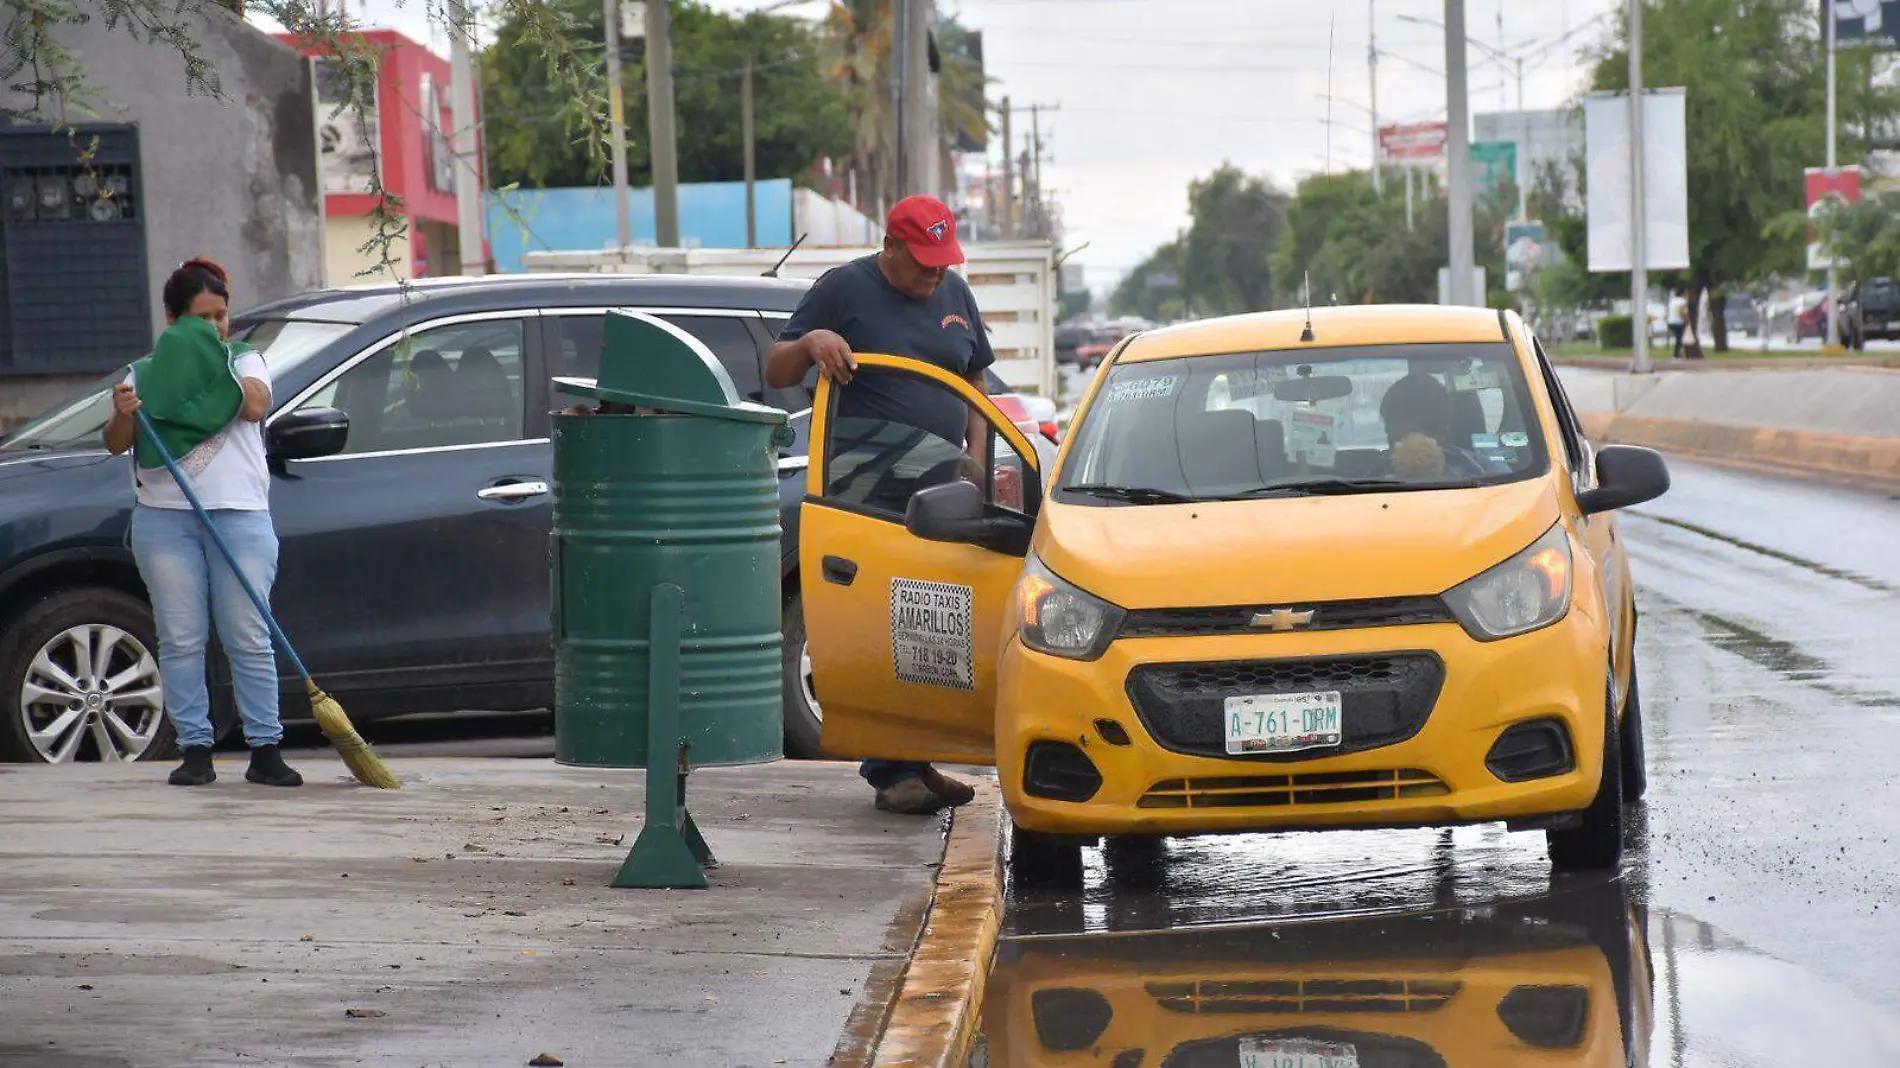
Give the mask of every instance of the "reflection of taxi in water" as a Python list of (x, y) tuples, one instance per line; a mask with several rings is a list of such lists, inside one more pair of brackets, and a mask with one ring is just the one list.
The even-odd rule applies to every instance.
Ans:
[(993, 1068), (1605, 1068), (1645, 1064), (1651, 1021), (1650, 976), (1644, 931), (1616, 882), (1586, 892), (1483, 910), (1265, 927), (1003, 943), (986, 989), (982, 1023)]
[[(1201, 322), (1137, 335), (1118, 347), (1084, 401), (1062, 452), (1047, 471), (1020, 432), (963, 381), (911, 361), (863, 356), (861, 373), (907, 376), (991, 423), (988, 471), (927, 429), (834, 415), (833, 390), (820, 389), (801, 549), (813, 681), (824, 705), (824, 748), (833, 755), (995, 763), (1016, 829), (1014, 854), (1024, 870), (1075, 874), (1085, 838), (1502, 820), (1546, 831), (1558, 867), (1614, 867), (1622, 852), (1622, 804), (1643, 791), (1641, 723), (1633, 669), (1634, 597), (1613, 511), (1664, 493), (1669, 476), (1653, 451), (1588, 444), (1542, 349), (1516, 315), (1473, 309), (1381, 307), (1274, 313)], [(998, 494), (998, 469), (1033, 482), (1032, 491)]]

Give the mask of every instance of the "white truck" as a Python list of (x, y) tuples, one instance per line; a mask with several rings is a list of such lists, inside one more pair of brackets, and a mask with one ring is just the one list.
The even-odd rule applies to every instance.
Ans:
[[(959, 270), (973, 291), (997, 358), (994, 371), (1010, 388), (1056, 401), (1058, 388), (1053, 325), (1059, 303), (1057, 267), (1052, 246), (1046, 242), (964, 243), (968, 261)], [(877, 250), (873, 247), (800, 247), (787, 256), (785, 249), (690, 249), (635, 247), (619, 250), (555, 251), (528, 252), (522, 260), (529, 273), (762, 275), (784, 259), (777, 273), (782, 278), (815, 278), (834, 267)]]

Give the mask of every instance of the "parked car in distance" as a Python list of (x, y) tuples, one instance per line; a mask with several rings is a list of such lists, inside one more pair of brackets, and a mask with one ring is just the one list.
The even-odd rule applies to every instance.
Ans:
[[(551, 412), (574, 401), (550, 392), (550, 377), (596, 375), (607, 309), (629, 308), (657, 315), (697, 337), (718, 357), (742, 395), (792, 413), (799, 440), (780, 457), (787, 745), (793, 755), (815, 754), (821, 713), (810, 697), (797, 563), (810, 387), (766, 388), (762, 360), (810, 283), (749, 277), (530, 275), (318, 290), (249, 310), (234, 319), (233, 335), (260, 348), (272, 373), (275, 406), (265, 423), (274, 519), (282, 546), (273, 599), (279, 618), (313, 672), (360, 722), (397, 714), (543, 709), (554, 702), (547, 546), (553, 510)], [(0, 440), (0, 761), (163, 758), (173, 745), (162, 711), (152, 613), (125, 538), (134, 500), (129, 458), (108, 455), (100, 440), (119, 370)], [(226, 666), (213, 656), (213, 712), (222, 728), (235, 721)], [(309, 703), (286, 669), (284, 718), (308, 719)], [(992, 374), (989, 392), (1008, 392)]]

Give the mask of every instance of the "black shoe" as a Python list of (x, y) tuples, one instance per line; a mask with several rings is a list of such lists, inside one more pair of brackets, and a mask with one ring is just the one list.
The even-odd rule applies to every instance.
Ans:
[(274, 744), (251, 748), (251, 760), (245, 776), (248, 782), (273, 786), (294, 787), (303, 785), (303, 777), (284, 762), (278, 746)]
[(198, 786), (207, 785), (215, 781), (217, 776), (212, 762), (212, 749), (207, 746), (188, 746), (183, 749), (181, 765), (170, 773), (169, 784), (177, 786)]

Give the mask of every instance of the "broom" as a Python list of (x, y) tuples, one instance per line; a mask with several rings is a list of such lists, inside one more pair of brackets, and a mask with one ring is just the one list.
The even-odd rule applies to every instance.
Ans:
[(268, 604), (240, 569), (233, 553), (218, 531), (194, 490), (157, 434), (145, 412), (136, 412), (139, 425), (204, 526), (235, 576), (258, 610), (278, 646), (305, 682), (314, 717), (321, 731), (335, 746), (339, 755), (355, 778), (364, 785), (385, 789), (401, 789), (401, 782), (354, 728), (340, 704), (317, 687), (306, 668), (275, 620)]

